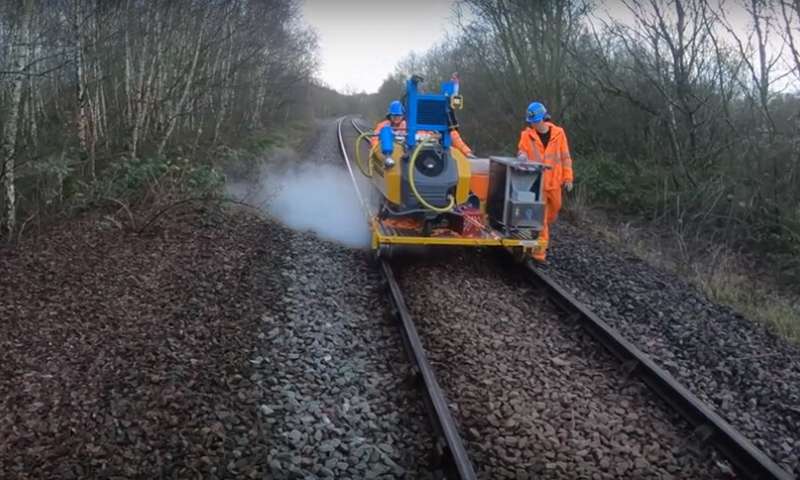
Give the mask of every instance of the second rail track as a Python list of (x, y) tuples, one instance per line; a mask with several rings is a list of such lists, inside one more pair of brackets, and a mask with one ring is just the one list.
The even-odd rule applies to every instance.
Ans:
[[(578, 301), (546, 274), (527, 262), (524, 267), (530, 281), (546, 291), (551, 301), (568, 316), (577, 320), (590, 335), (622, 363), (626, 374), (637, 376), (654, 392), (694, 427), (698, 437), (714, 446), (736, 469), (743, 478), (760, 479), (791, 480), (796, 478), (780, 467), (697, 397), (635, 346)], [(379, 266), (392, 300), (393, 315), (399, 320), (407, 352), (418, 374), (436, 437), (438, 463), (446, 478), (472, 479), (476, 476), (433, 370), (426, 356), (419, 337), (390, 264), (385, 258), (378, 258)], [(342, 135), (342, 125), (346, 117), (338, 119), (338, 133), (341, 152), (362, 205), (369, 214), (356, 180)], [(357, 133), (363, 133), (364, 129), (354, 119), (350, 122)]]

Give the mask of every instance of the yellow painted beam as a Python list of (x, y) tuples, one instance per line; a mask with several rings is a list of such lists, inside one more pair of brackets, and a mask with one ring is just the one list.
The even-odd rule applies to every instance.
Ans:
[(526, 241), (514, 239), (482, 239), (451, 237), (421, 237), (399, 236), (391, 236), (377, 235), (377, 244), (384, 244), (407, 245), (434, 245), (457, 246), (489, 246), (522, 247), (533, 247), (537, 243), (534, 241)]

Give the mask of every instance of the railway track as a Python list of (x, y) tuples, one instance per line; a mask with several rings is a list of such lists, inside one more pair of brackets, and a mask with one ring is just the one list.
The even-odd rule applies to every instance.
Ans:
[[(444, 395), (426, 355), (415, 326), (406, 305), (390, 264), (384, 259), (379, 259), (380, 270), (389, 292), (393, 307), (391, 313), (400, 323), (404, 346), (412, 364), (418, 385), (422, 391), (427, 411), (432, 424), (435, 437), (435, 450), (433, 454), (433, 464), (442, 478), (454, 478), (468, 480), (477, 478), (449, 409)], [(343, 119), (339, 119), (338, 134), (341, 151), (357, 192), (359, 200), (367, 212), (368, 208), (355, 180), (355, 174), (350, 163), (341, 128)], [(353, 120), (351, 125), (358, 130), (357, 123)]]
[[(694, 428), (693, 437), (716, 448), (734, 467), (741, 478), (790, 480), (794, 477), (781, 468), (724, 420), (642, 352), (575, 299), (548, 276), (530, 264), (520, 265), (528, 281), (547, 296), (567, 318), (577, 323), (620, 362), (622, 375), (639, 379)], [(393, 305), (392, 313), (400, 323), (407, 352), (415, 368), (437, 439), (435, 454), (440, 471), (445, 478), (476, 478), (475, 469), (467, 454), (443, 392), (423, 348), (416, 328), (391, 265), (387, 259), (378, 257), (379, 267)], [(369, 215), (369, 209), (358, 189), (358, 183), (345, 146), (342, 126), (346, 118), (338, 120), (338, 133), (341, 152), (365, 212)], [(349, 123), (359, 134), (365, 130), (352, 118)]]

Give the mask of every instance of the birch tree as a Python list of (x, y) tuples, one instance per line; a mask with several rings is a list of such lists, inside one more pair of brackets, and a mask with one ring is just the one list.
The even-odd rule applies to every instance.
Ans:
[(53, 204), (53, 198), (68, 201), (77, 188), (93, 191), (108, 182), (108, 172), (127, 167), (127, 159), (168, 158), (188, 144), (202, 158), (194, 160), (208, 162), (212, 151), (198, 146), (236, 145), (251, 134), (265, 135), (275, 125), (306, 109), (293, 109), (293, 102), (306, 102), (315, 65), (315, 39), (300, 23), (300, 3), (296, 0), (233, 0), (229, 1), (177, 0), (171, 2), (78, 0), (11, 0), (0, 4), (0, 148), (1, 221), (4, 231), (12, 231), (21, 212), (26, 215)]
[(11, 38), (8, 81), (11, 85), (9, 98), (8, 113), (4, 121), (3, 137), (0, 146), (0, 156), (3, 160), (3, 182), (6, 206), (6, 231), (9, 237), (13, 235), (16, 225), (15, 157), (17, 153), (18, 127), (23, 88), (28, 71), (29, 49), (31, 39), (30, 26), (33, 9), (33, 0), (24, 0), (19, 2), (19, 15), (15, 23), (11, 27)]
[(786, 42), (789, 46), (791, 58), (793, 62), (792, 70), (796, 79), (800, 82), (800, 1), (796, 0), (781, 0), (780, 3), (784, 29), (786, 37)]
[(194, 81), (203, 44), (204, 36), (206, 25), (205, 11), (201, 11), (200, 14), (199, 26), (197, 26), (197, 37), (191, 57), (191, 63), (187, 71), (180, 72), (179, 76), (185, 80), (180, 97), (171, 110), (167, 114), (167, 126), (158, 148), (158, 154), (162, 155), (167, 142), (174, 129), (179, 117), (183, 112), (184, 107), (192, 90)]

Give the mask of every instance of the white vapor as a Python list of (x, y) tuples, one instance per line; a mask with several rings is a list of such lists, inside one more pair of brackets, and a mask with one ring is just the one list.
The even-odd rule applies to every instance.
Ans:
[(277, 188), (276, 196), (269, 206), (270, 213), (291, 228), (298, 230), (311, 230), (322, 238), (335, 241), (351, 247), (368, 247), (370, 243), (370, 234), (366, 217), (356, 194), (351, 179), (345, 170), (329, 165), (319, 165), (303, 164), (296, 169), (278, 177), (269, 179), (270, 189)]
[(229, 185), (228, 192), (237, 198), (254, 203), (287, 226), (295, 230), (313, 232), (322, 239), (333, 241), (352, 248), (367, 248), (370, 244), (370, 233), (366, 217), (351, 180), (346, 170), (336, 166), (324, 164), (300, 163), (282, 171), (265, 164), (257, 184), (247, 184), (239, 183)]

